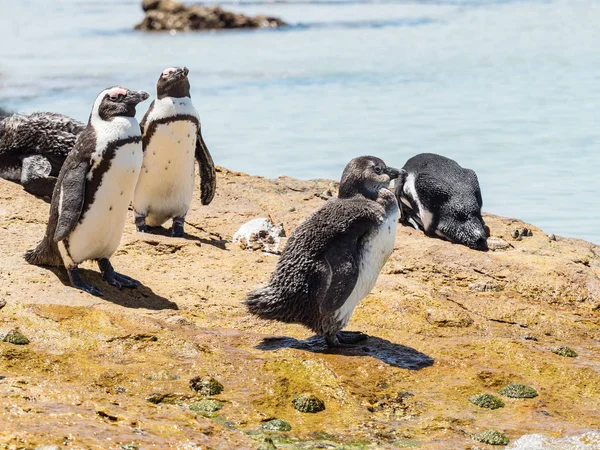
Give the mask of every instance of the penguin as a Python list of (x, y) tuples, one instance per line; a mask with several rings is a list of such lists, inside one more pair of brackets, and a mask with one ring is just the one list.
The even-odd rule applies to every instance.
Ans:
[(390, 181), (398, 177), (402, 172), (385, 164), (381, 159), (371, 156), (361, 156), (351, 160), (344, 169), (339, 186), (339, 193), (307, 218), (294, 230), (285, 247), (267, 286), (248, 293), (245, 303), (250, 313), (264, 319), (303, 324), (325, 338), (328, 347), (351, 347), (368, 336), (362, 333), (341, 331), (347, 324), (356, 306), (372, 289), (384, 264), (393, 251), (399, 210), (396, 198), (389, 188)]
[(101, 92), (95, 100), (88, 124), (80, 135), (60, 171), (52, 197), (48, 224), (44, 238), (36, 248), (27, 252), (24, 259), (31, 264), (65, 266), (72, 286), (96, 296), (104, 295), (99, 288), (82, 280), (77, 265), (87, 260), (97, 260), (103, 279), (113, 286), (132, 288), (139, 286), (139, 282), (116, 272), (108, 260), (118, 247), (124, 228), (126, 216), (143, 160), (140, 125), (135, 118), (137, 104), (147, 99), (150, 95), (143, 91), (134, 91), (121, 87), (111, 87)]
[(83, 123), (61, 114), (49, 112), (36, 112), (28, 115), (14, 114), (0, 121), (0, 177), (21, 184), (28, 193), (43, 197), (51, 197), (60, 170), (68, 154), (73, 147), (78, 135), (86, 128)]
[(135, 190), (133, 204), (136, 228), (140, 232), (149, 232), (148, 227), (160, 226), (169, 219), (173, 219), (170, 235), (174, 237), (184, 237), (184, 221), (192, 200), (194, 185), (194, 158), (198, 161), (200, 177), (200, 197), (202, 205), (208, 205), (213, 199), (216, 187), (216, 171), (212, 158), (202, 137), (199, 116), (191, 101), (188, 68), (171, 67), (164, 70), (157, 81), (157, 99), (152, 102), (141, 123), (143, 138), (144, 163)]
[(416, 229), (424, 231), (427, 236), (445, 239), (478, 250), (487, 251), (487, 239), (489, 231), (482, 217), (482, 209), (483, 201), (477, 176), (473, 170), (463, 168), (454, 160), (436, 154), (424, 153), (410, 158), (403, 167), (407, 174), (403, 182), (396, 185), (395, 193), (402, 210), (403, 221), (405, 225), (411, 225)]

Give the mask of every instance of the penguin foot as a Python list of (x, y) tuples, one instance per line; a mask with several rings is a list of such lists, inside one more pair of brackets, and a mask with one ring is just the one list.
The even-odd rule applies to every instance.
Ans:
[(137, 230), (137, 232), (143, 233), (147, 233), (148, 232), (148, 228), (145, 224), (140, 226), (136, 226)]
[[(325, 335), (324, 337), (328, 347), (331, 348), (338, 348), (359, 349), (369, 353), (370, 349), (368, 347), (360, 346), (355, 343), (351, 343), (344, 340), (344, 343), (340, 338), (340, 331), (335, 334), (331, 335)], [(360, 339), (354, 342), (358, 342), (364, 339)]]
[(109, 284), (118, 288), (136, 288), (140, 286), (140, 282), (129, 277), (121, 274), (117, 273), (114, 269), (108, 258), (103, 258), (98, 261), (99, 269), (100, 267), (102, 278), (109, 283)]
[(170, 231), (170, 236), (172, 237), (176, 237), (180, 238), (184, 237), (184, 232), (183, 225), (179, 226), (177, 226), (173, 225)]
[(102, 297), (103, 295), (102, 290), (95, 286), (82, 280), (79, 272), (77, 267), (74, 266), (66, 270), (72, 285), (75, 288), (83, 291), (95, 296)]
[(361, 332), (345, 331), (338, 331), (336, 335), (340, 343), (351, 344), (355, 344), (359, 342), (367, 340), (369, 336), (366, 334)]

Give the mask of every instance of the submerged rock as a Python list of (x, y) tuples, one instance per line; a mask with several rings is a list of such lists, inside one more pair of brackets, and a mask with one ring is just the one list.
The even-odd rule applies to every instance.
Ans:
[(224, 388), (222, 384), (212, 377), (204, 379), (201, 377), (195, 377), (190, 380), (189, 384), (191, 389), (197, 392), (202, 395), (207, 396), (217, 395), (221, 393)]
[(272, 419), (262, 424), (261, 427), (263, 430), (272, 431), (290, 431), (292, 428), (290, 424), (285, 421), (281, 419)]
[(284, 21), (278, 18), (259, 15), (252, 17), (239, 13), (235, 13), (223, 10), (220, 6), (213, 6), (195, 5), (187, 6), (177, 1), (171, 0), (143, 0), (142, 7), (146, 14), (142, 22), (136, 25), (135, 29), (147, 31), (199, 31), (242, 28), (276, 28), (288, 25)]
[(564, 346), (555, 346), (550, 349), (551, 351), (552, 352), (558, 355), (565, 357), (569, 357), (573, 358), (578, 356), (578, 355), (575, 351), (568, 347)]
[(15, 329), (13, 329), (8, 332), (4, 338), (3, 341), (9, 343), (17, 345), (26, 345), (30, 343), (29, 339), (22, 334), (19, 330)]
[(204, 399), (190, 405), (190, 410), (197, 412), (203, 412), (208, 413), (215, 412), (223, 408), (223, 404), (217, 400), (211, 399)]
[(512, 383), (498, 390), (499, 394), (512, 398), (533, 398), (538, 396), (538, 392), (533, 388), (529, 386), (519, 383)]
[(480, 394), (476, 394), (469, 397), (469, 401), (474, 404), (482, 408), (497, 409), (505, 406), (503, 401), (497, 397), (493, 395), (485, 393)]
[(477, 434), (473, 435), (473, 439), (486, 444), (495, 445), (508, 445), (509, 439), (502, 433), (496, 430), (489, 429)]
[(313, 394), (308, 393), (304, 393), (295, 397), (292, 402), (295, 409), (301, 412), (310, 413), (316, 413), (325, 410), (325, 404), (323, 401)]

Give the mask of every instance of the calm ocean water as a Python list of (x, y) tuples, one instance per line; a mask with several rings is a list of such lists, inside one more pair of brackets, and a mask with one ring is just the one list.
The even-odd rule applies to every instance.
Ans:
[(136, 33), (130, 29), (142, 18), (141, 2), (129, 0), (0, 0), (0, 105), (20, 111), (52, 110), (86, 121), (95, 95), (105, 87), (116, 84), (153, 92), (157, 76), (166, 66), (185, 65), (191, 70), (192, 94), (202, 119), (205, 139), (218, 165), (272, 178), (283, 174), (304, 178), (338, 178), (348, 159), (361, 154), (379, 155), (390, 165), (401, 167), (410, 156), (424, 151), (447, 155), (479, 173), (486, 212), (523, 219), (556, 234), (600, 242), (600, 51), (600, 3), (596, 0), (551, 0), (289, 1), (225, 3), (231, 10), (280, 16), (294, 26), (286, 30), (245, 31), (169, 35)]

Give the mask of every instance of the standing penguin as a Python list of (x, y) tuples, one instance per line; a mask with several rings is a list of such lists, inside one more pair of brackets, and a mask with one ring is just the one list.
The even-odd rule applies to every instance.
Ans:
[(202, 138), (199, 116), (191, 101), (187, 68), (172, 67), (163, 71), (157, 82), (157, 98), (150, 106), (141, 123), (143, 138), (144, 162), (135, 191), (133, 203), (136, 227), (139, 232), (147, 232), (149, 227), (160, 226), (169, 219), (173, 219), (171, 236), (183, 238), (185, 217), (190, 207), (194, 186), (194, 158), (198, 161), (200, 177), (200, 195), (202, 204), (207, 205), (212, 201), (216, 187), (216, 172), (212, 158)]
[(73, 147), (78, 135), (85, 129), (85, 124), (60, 114), (48, 112), (37, 112), (28, 115), (14, 114), (0, 121), (0, 178), (20, 183), (25, 190), (35, 195), (50, 197), (52, 193), (60, 170), (68, 154)]
[(403, 168), (407, 173), (406, 178), (396, 186), (395, 192), (403, 213), (403, 220), (417, 229), (421, 229), (427, 236), (435, 236), (479, 250), (487, 250), (487, 237), (489, 232), (483, 220), (481, 211), (483, 202), (477, 176), (473, 170), (463, 168), (453, 160), (436, 154), (423, 153), (410, 158)]
[(399, 170), (387, 166), (381, 159), (370, 156), (361, 156), (350, 161), (342, 174), (338, 197), (331, 199), (299, 225), (290, 237), (268, 285), (248, 294), (245, 303), (251, 313), (264, 319), (303, 324), (324, 337), (329, 347), (348, 347), (366, 338), (365, 334), (339, 331), (346, 326), (358, 302), (370, 293), (375, 284), (381, 269), (393, 250), (399, 210), (395, 196), (389, 189), (389, 182), (401, 174)]
[(86, 260), (97, 260), (104, 280), (116, 287), (138, 287), (139, 282), (115, 272), (109, 260), (118, 247), (124, 228), (127, 212), (142, 163), (142, 149), (140, 127), (135, 117), (136, 105), (150, 97), (145, 91), (136, 92), (119, 87), (113, 87), (102, 91), (95, 101), (88, 124), (78, 138), (74, 148), (69, 154), (60, 172), (52, 197), (49, 220), (44, 238), (36, 248), (27, 252), (25, 258), (30, 264), (65, 266), (72, 286), (94, 295), (103, 296), (101, 289), (81, 279), (77, 265)]

